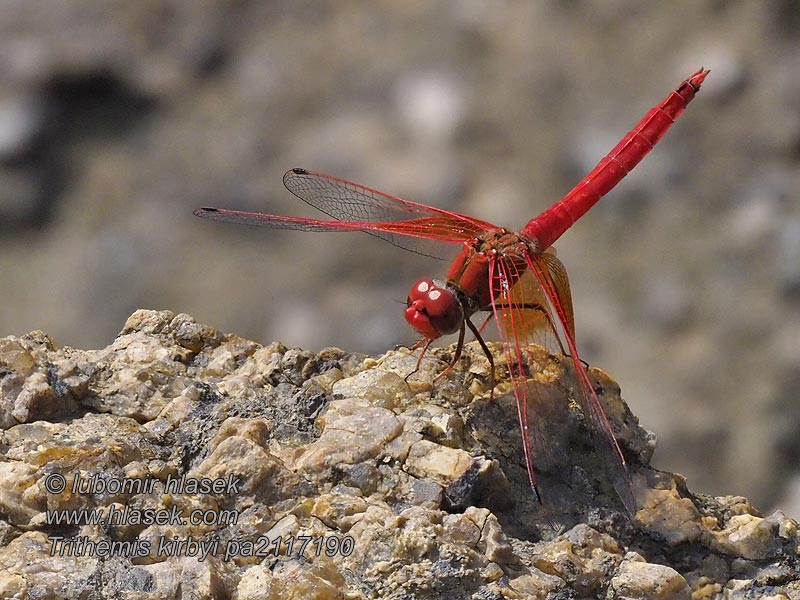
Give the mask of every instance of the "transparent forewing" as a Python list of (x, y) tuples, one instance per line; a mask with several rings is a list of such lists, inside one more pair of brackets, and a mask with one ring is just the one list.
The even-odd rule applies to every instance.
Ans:
[[(338, 221), (351, 223), (358, 229), (380, 237), (397, 246), (419, 253), (439, 257), (442, 253), (438, 243), (464, 242), (495, 226), (475, 218), (400, 199), (371, 188), (329, 175), (297, 168), (288, 171), (283, 178), (284, 184), (289, 191), (310, 205)], [(362, 226), (366, 223), (373, 223), (373, 226)], [(325, 230), (332, 231), (339, 230), (331, 228)]]
[(226, 209), (205, 207), (194, 210), (195, 215), (207, 219), (238, 224), (259, 226), (277, 229), (323, 232), (363, 231), (383, 236), (383, 234), (420, 238), (441, 242), (454, 243), (462, 242), (473, 237), (455, 228), (452, 217), (436, 215), (402, 221), (384, 222), (358, 221), (329, 221)]

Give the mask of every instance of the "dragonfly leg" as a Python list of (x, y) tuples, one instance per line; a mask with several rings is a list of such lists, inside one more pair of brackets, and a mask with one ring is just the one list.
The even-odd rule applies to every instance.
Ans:
[[(566, 350), (559, 335), (548, 310), (540, 304), (536, 303), (514, 304), (513, 308), (528, 310), (535, 310), (542, 313), (554, 333), (562, 355), (566, 356), (570, 356)], [(512, 305), (499, 303), (495, 305), (497, 309), (509, 308)], [(492, 312), (482, 326), (481, 331), (492, 317), (494, 313)]]
[(491, 381), (490, 400), (493, 400), (494, 389), (496, 385), (495, 366), (493, 356), (491, 352), (481, 336), (480, 333), (488, 322), (492, 315), (490, 314), (489, 316), (480, 328), (476, 328), (474, 324), (468, 319), (465, 320), (467, 326), (468, 326), (481, 347), (488, 360), (490, 365)]
[[(564, 346), (562, 342), (561, 336), (559, 336), (549, 313), (545, 308), (538, 304), (530, 305), (523, 305), (523, 308), (537, 310), (543, 313), (549, 324), (551, 329), (554, 333), (559, 345), (561, 353), (563, 356), (571, 358), (571, 356)], [(579, 358), (579, 360), (588, 371), (589, 366), (588, 362)]]
[(556, 329), (554, 324), (548, 311), (539, 305), (536, 305), (535, 310), (541, 311), (545, 316), (551, 329), (554, 333), (559, 345), (562, 355), (569, 356), (562, 342), (561, 338), (558, 334), (558, 330)]
[(404, 377), (404, 380), (408, 386), (408, 379), (420, 370), (421, 361), (429, 348), (433, 341), (432, 339), (424, 338), (424, 337), (416, 343), (410, 350), (413, 351), (424, 345), (417, 362), (414, 370), (410, 372)]
[[(445, 376), (448, 372), (452, 370), (460, 358), (463, 350), (465, 334), (465, 327), (464, 322), (462, 322), (454, 355), (452, 359), (445, 369), (432, 381), (434, 385)], [(466, 323), (470, 323), (467, 319)]]
[(420, 347), (426, 342), (429, 341), (428, 339), (423, 337), (410, 347), (403, 344), (397, 344), (394, 349), (396, 352), (402, 348), (408, 349), (412, 352), (416, 350)]

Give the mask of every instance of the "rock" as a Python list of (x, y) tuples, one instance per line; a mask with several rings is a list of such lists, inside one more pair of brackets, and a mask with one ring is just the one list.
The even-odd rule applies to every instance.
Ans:
[(0, 489), (0, 512), (9, 523), (16, 526), (28, 525), (34, 517), (45, 509), (45, 496), (38, 490), (37, 467), (22, 462), (10, 461), (8, 462), (0, 462), (0, 480), (4, 482)]
[(655, 477), (651, 478), (645, 492), (638, 497), (641, 508), (637, 516), (637, 520), (647, 527), (651, 533), (661, 535), (666, 543), (673, 545), (696, 541), (701, 535), (703, 531), (700, 514), (691, 499), (681, 495), (678, 478), (670, 477), (666, 474), (659, 474)]
[(426, 440), (421, 440), (412, 445), (405, 462), (408, 472), (418, 477), (432, 479), (441, 483), (447, 484), (463, 476), (472, 466), (473, 460), (469, 453), (463, 450), (452, 449)]
[(686, 581), (679, 573), (669, 566), (648, 563), (639, 555), (635, 553), (629, 553), (621, 564), (617, 573), (612, 579), (610, 585), (609, 598), (624, 600), (642, 599), (655, 600), (689, 600), (691, 596), (691, 591)]
[(357, 399), (332, 400), (322, 420), (325, 430), (318, 440), (309, 446), (308, 450), (297, 462), (298, 467), (314, 473), (320, 473), (342, 464), (353, 465), (375, 457), (403, 430), (402, 424), (391, 411), (381, 407), (372, 405), (369, 401)]
[(545, 546), (535, 562), (535, 566), (542, 571), (557, 576), (568, 583), (570, 587), (582, 595), (587, 596), (597, 594), (607, 584), (609, 576), (614, 572), (622, 557), (622, 551), (614, 539), (585, 525), (577, 525), (567, 533), (558, 537)]
[(76, 376), (75, 365), (70, 362), (68, 357), (58, 366), (52, 365), (42, 360), (44, 352), (55, 350), (52, 340), (40, 332), (33, 332), (19, 339), (13, 336), (0, 340), (0, 369), (4, 369), (5, 375), (0, 382), (0, 392), (2, 396), (0, 403), (0, 426), (7, 428), (18, 423), (30, 422), (39, 419), (53, 419), (67, 415), (77, 409), (73, 392), (79, 392), (85, 383), (80, 376)]
[(0, 596), (19, 598), (177, 597), (191, 589), (197, 598), (540, 598), (587, 597), (628, 598), (793, 598), (800, 589), (798, 524), (779, 512), (764, 518), (745, 498), (693, 495), (682, 476), (652, 470), (648, 463), (655, 443), (621, 398), (618, 385), (596, 368), (589, 371), (628, 461), (639, 509), (634, 518), (627, 517), (604, 474), (601, 456), (589, 441), (579, 409), (567, 402), (573, 384), (565, 361), (532, 347), (532, 374), (542, 395), (565, 409), (565, 414), (548, 414), (555, 444), (547, 476), (560, 491), (561, 506), (539, 505), (532, 495), (521, 453), (515, 402), (507, 381), (500, 380), (491, 400), (481, 350), (467, 347), (462, 362), (432, 387), (438, 361), (431, 359), (407, 383), (404, 378), (417, 362), (405, 349), (375, 359), (331, 349), (316, 354), (275, 344), (264, 347), (167, 311), (136, 311), (109, 347), (90, 351), (59, 347), (42, 332), (0, 339), (0, 408), (5, 419), (0, 440)]
[(760, 517), (746, 514), (732, 516), (726, 528), (712, 533), (717, 544), (725, 552), (748, 559), (761, 559), (768, 558), (771, 552), (778, 550), (780, 545), (776, 536), (776, 524)]

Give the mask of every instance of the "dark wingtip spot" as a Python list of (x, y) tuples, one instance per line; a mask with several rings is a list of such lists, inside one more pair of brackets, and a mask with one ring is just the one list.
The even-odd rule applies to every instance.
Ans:
[(193, 214), (197, 216), (202, 216), (207, 213), (212, 212), (218, 212), (218, 208), (208, 207), (201, 207), (201, 208), (194, 209)]

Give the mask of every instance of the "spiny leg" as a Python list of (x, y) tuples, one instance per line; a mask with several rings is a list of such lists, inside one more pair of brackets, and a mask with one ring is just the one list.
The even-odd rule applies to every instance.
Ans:
[[(460, 358), (463, 350), (465, 335), (465, 325), (463, 320), (460, 329), (455, 352), (453, 358), (447, 366), (433, 381), (434, 385), (450, 371), (451, 371)], [(464, 320), (468, 323), (470, 321)]]
[[(411, 347), (407, 347), (411, 352), (415, 351), (419, 348), (425, 343), (425, 350), (423, 350), (423, 354), (432, 341), (424, 337), (419, 340)], [(400, 347), (405, 347), (403, 346), (397, 346)]]
[[(495, 306), (499, 309), (508, 308), (514, 308), (526, 310), (535, 310), (541, 312), (547, 320), (551, 330), (553, 331), (559, 346), (562, 355), (569, 357), (569, 353), (565, 349), (560, 337), (558, 334), (549, 312), (545, 307), (537, 303), (531, 303), (511, 305), (504, 303), (499, 303)], [(495, 313), (491, 312), (483, 324), (480, 328), (481, 332), (491, 318)], [(588, 367), (588, 364), (584, 363)]]
[[(432, 383), (435, 384), (454, 367), (455, 363), (460, 359), (464, 345), (465, 329), (464, 323), (462, 322), (455, 352), (453, 358), (444, 370), (438, 375), (434, 379)], [(411, 349), (416, 349), (424, 344), (414, 370), (407, 374), (404, 380), (408, 385), (408, 379), (420, 370), (421, 362), (430, 346), (435, 340), (423, 338)]]
[[(557, 332), (549, 312), (545, 307), (538, 303), (529, 303), (512, 305), (507, 303), (497, 303), (495, 308), (502, 309), (515, 308), (525, 310), (535, 310), (542, 313), (546, 319), (558, 343), (562, 355), (566, 357), (572, 357), (565, 348), (560, 337)], [(487, 317), (477, 330), (472, 323), (468, 321), (467, 323), (484, 350), (492, 366), (492, 377), (493, 379), (492, 392), (493, 395), (494, 381), (494, 365), (489, 352), (479, 334), (487, 325), (494, 316), (494, 311), (490, 311)], [(590, 365), (584, 360), (579, 358), (580, 361), (588, 371)]]
[(491, 313), (480, 329), (476, 328), (474, 324), (469, 319), (465, 319), (466, 325), (468, 326), (481, 347), (489, 362), (490, 366), (491, 389), (490, 390), (490, 400), (493, 400), (493, 394), (496, 383), (494, 358), (492, 354), (485, 342), (481, 337), (480, 332), (491, 317)]
[[(496, 384), (495, 375), (495, 368), (492, 355), (482, 338), (480, 334), (495, 315), (493, 309), (478, 329), (467, 319), (467, 323), (482, 348), (490, 363), (492, 383), (490, 399), (493, 399), (493, 392)], [(510, 308), (511, 307), (526, 310), (536, 310), (542, 313), (547, 319), (551, 329), (555, 332), (552, 321), (548, 312), (543, 306), (537, 303), (531, 303), (511, 305), (506, 303), (497, 303), (495, 306), (496, 309)], [(558, 335), (556, 336), (563, 355), (564, 348)]]
[(408, 379), (420, 370), (421, 361), (424, 357), (430, 346), (434, 340), (422, 337), (413, 347), (409, 348), (412, 352), (424, 345), (416, 364), (415, 369), (408, 373), (404, 378), (405, 383), (408, 385)]

